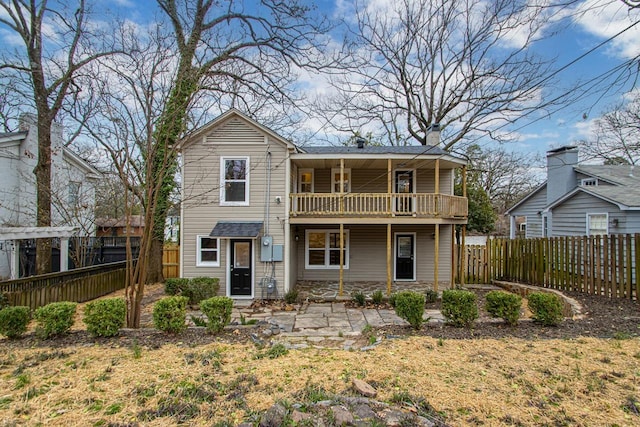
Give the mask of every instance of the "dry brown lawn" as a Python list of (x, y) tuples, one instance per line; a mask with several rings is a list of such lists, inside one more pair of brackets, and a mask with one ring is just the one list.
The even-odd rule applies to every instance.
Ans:
[(373, 350), (367, 352), (318, 349), (293, 350), (275, 359), (256, 357), (266, 353), (250, 344), (211, 343), (190, 348), (183, 344), (169, 344), (156, 349), (126, 345), (80, 345), (64, 347), (15, 348), (0, 340), (0, 425), (115, 425), (136, 422), (151, 426), (175, 425), (181, 422), (190, 425), (214, 425), (219, 422), (237, 423), (279, 401), (292, 403), (313, 398), (313, 393), (349, 394), (351, 377), (364, 379), (376, 387), (382, 401), (401, 400), (405, 396), (426, 399), (450, 425), (545, 425), (628, 426), (640, 424), (639, 408), (640, 342), (636, 339), (609, 340), (590, 338), (567, 340), (440, 340), (428, 337), (411, 337), (386, 341)]

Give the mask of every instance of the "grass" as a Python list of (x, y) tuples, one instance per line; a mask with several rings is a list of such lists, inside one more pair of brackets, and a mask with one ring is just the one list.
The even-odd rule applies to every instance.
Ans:
[(197, 425), (235, 425), (267, 409), (276, 402), (306, 403), (351, 393), (350, 380), (356, 376), (376, 386), (379, 400), (415, 408), (416, 413), (438, 413), (450, 425), (604, 425), (640, 425), (640, 405), (636, 391), (640, 375), (640, 339), (609, 340), (589, 338), (575, 340), (449, 340), (445, 342), (429, 337), (409, 337), (401, 340), (386, 340), (368, 352), (320, 349), (289, 350), (275, 345), (267, 349), (258, 349), (250, 344), (229, 344), (217, 342), (196, 346), (169, 344), (157, 348), (143, 347), (137, 360), (129, 346), (112, 347), (108, 345), (67, 346), (62, 354), (53, 349), (11, 347), (8, 341), (0, 341), (5, 354), (0, 370), (0, 419), (24, 419), (30, 425), (116, 425), (124, 421), (162, 425), (181, 423)]

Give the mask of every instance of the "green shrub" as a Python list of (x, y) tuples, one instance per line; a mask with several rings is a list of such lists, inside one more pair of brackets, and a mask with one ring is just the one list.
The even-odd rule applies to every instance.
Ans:
[(442, 297), (442, 313), (448, 322), (456, 326), (471, 326), (478, 317), (478, 308), (476, 302), (476, 295), (470, 291), (455, 289), (443, 290)]
[(522, 298), (518, 295), (512, 293), (501, 291), (491, 291), (486, 296), (486, 310), (492, 317), (501, 318), (507, 323), (511, 325), (516, 325), (519, 319), (522, 302)]
[(10, 306), (9, 301), (8, 295), (6, 293), (0, 292), (0, 310)]
[(217, 278), (203, 277), (196, 277), (189, 280), (186, 288), (182, 291), (182, 295), (188, 298), (190, 306), (200, 304), (201, 301), (216, 296), (219, 290), (219, 281)]
[(230, 323), (233, 305), (233, 300), (228, 297), (213, 297), (202, 301), (200, 307), (202, 311), (207, 317), (208, 320), (207, 325), (208, 330), (214, 333), (217, 333), (222, 331), (224, 327)]
[(75, 302), (54, 302), (38, 308), (35, 311), (34, 316), (39, 325), (36, 328), (36, 335), (45, 339), (68, 332), (74, 322), (74, 317), (77, 305)]
[(378, 290), (376, 290), (372, 295), (372, 302), (377, 305), (379, 305), (382, 303), (384, 295), (382, 291)]
[(298, 290), (294, 289), (290, 289), (284, 296), (284, 299), (287, 304), (295, 304), (298, 300), (299, 294)]
[(170, 278), (165, 280), (165, 294), (172, 296), (182, 294), (187, 287), (189, 283), (189, 279), (185, 278)]
[(365, 306), (366, 302), (366, 297), (364, 293), (360, 291), (354, 291), (351, 296), (353, 300), (357, 305), (361, 307)]
[(173, 333), (178, 333), (182, 331), (186, 328), (186, 309), (188, 298), (183, 296), (172, 296), (160, 299), (155, 304), (153, 310), (153, 323), (156, 328), (163, 331)]
[(422, 327), (425, 304), (425, 296), (419, 293), (411, 291), (404, 291), (399, 293), (398, 293), (395, 299), (395, 311), (397, 315), (408, 322), (414, 329), (418, 330)]
[(87, 330), (91, 335), (96, 336), (109, 337), (117, 335), (120, 329), (124, 324), (126, 316), (126, 304), (124, 298), (108, 298), (86, 303), (83, 322), (87, 325)]
[(389, 304), (393, 307), (395, 308), (396, 304), (397, 293), (391, 293), (389, 297)]
[(425, 302), (428, 303), (435, 303), (437, 300), (438, 296), (438, 292), (430, 289), (425, 291)]
[(25, 306), (14, 306), (12, 307), (6, 307), (0, 310), (0, 334), (5, 336), (11, 339), (20, 337), (26, 332), (31, 316), (30, 308)]
[(563, 304), (561, 298), (555, 294), (543, 292), (535, 292), (528, 295), (528, 305), (533, 314), (534, 319), (546, 326), (557, 326), (563, 319)]

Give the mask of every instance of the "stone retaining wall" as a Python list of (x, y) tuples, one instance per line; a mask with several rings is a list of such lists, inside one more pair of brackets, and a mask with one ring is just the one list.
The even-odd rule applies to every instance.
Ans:
[(533, 292), (551, 293), (560, 297), (563, 303), (563, 314), (565, 318), (580, 319), (584, 317), (581, 304), (576, 300), (565, 295), (554, 289), (550, 289), (513, 282), (494, 280), (491, 282), (497, 286), (502, 288), (508, 291), (519, 295), (523, 298), (527, 298), (528, 295)]

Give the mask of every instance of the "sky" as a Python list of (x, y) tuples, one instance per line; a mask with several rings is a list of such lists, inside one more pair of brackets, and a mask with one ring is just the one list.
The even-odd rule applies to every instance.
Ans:
[[(507, 149), (542, 155), (549, 149), (573, 143), (577, 140), (589, 138), (594, 122), (601, 113), (623, 101), (635, 87), (635, 82), (631, 80), (622, 85), (613, 87), (605, 83), (595, 86), (586, 83), (630, 59), (640, 56), (640, 23), (609, 41), (606, 40), (640, 20), (640, 7), (631, 10), (620, 0), (576, 0), (569, 6), (552, 15), (538, 36), (539, 40), (530, 47), (533, 52), (553, 61), (555, 69), (567, 66), (562, 71), (558, 72), (549, 88), (542, 93), (543, 98), (550, 99), (564, 94), (572, 85), (583, 84), (584, 95), (574, 90), (573, 95), (582, 95), (563, 107), (533, 113), (504, 128), (516, 136), (515, 141), (508, 144)], [(99, 0), (98, 6), (114, 10), (117, 14), (140, 24), (153, 20), (159, 12), (156, 3), (150, 0), (119, 0), (111, 1)], [(347, 17), (352, 0), (317, 0), (313, 2), (321, 12), (332, 18)], [(310, 91), (309, 96), (330, 90), (322, 77), (303, 73), (300, 85)], [(360, 7), (387, 7), (396, 0), (359, 0)], [(309, 133), (318, 134), (326, 131), (326, 124), (316, 119), (305, 124)], [(0, 27), (0, 45), (16, 42)], [(530, 4), (545, 4), (550, 0), (528, 0)], [(486, 140), (480, 140), (480, 144), (491, 144)], [(591, 50), (604, 42), (600, 48)], [(514, 34), (514, 43), (519, 35)], [(337, 31), (335, 37), (341, 37)]]

